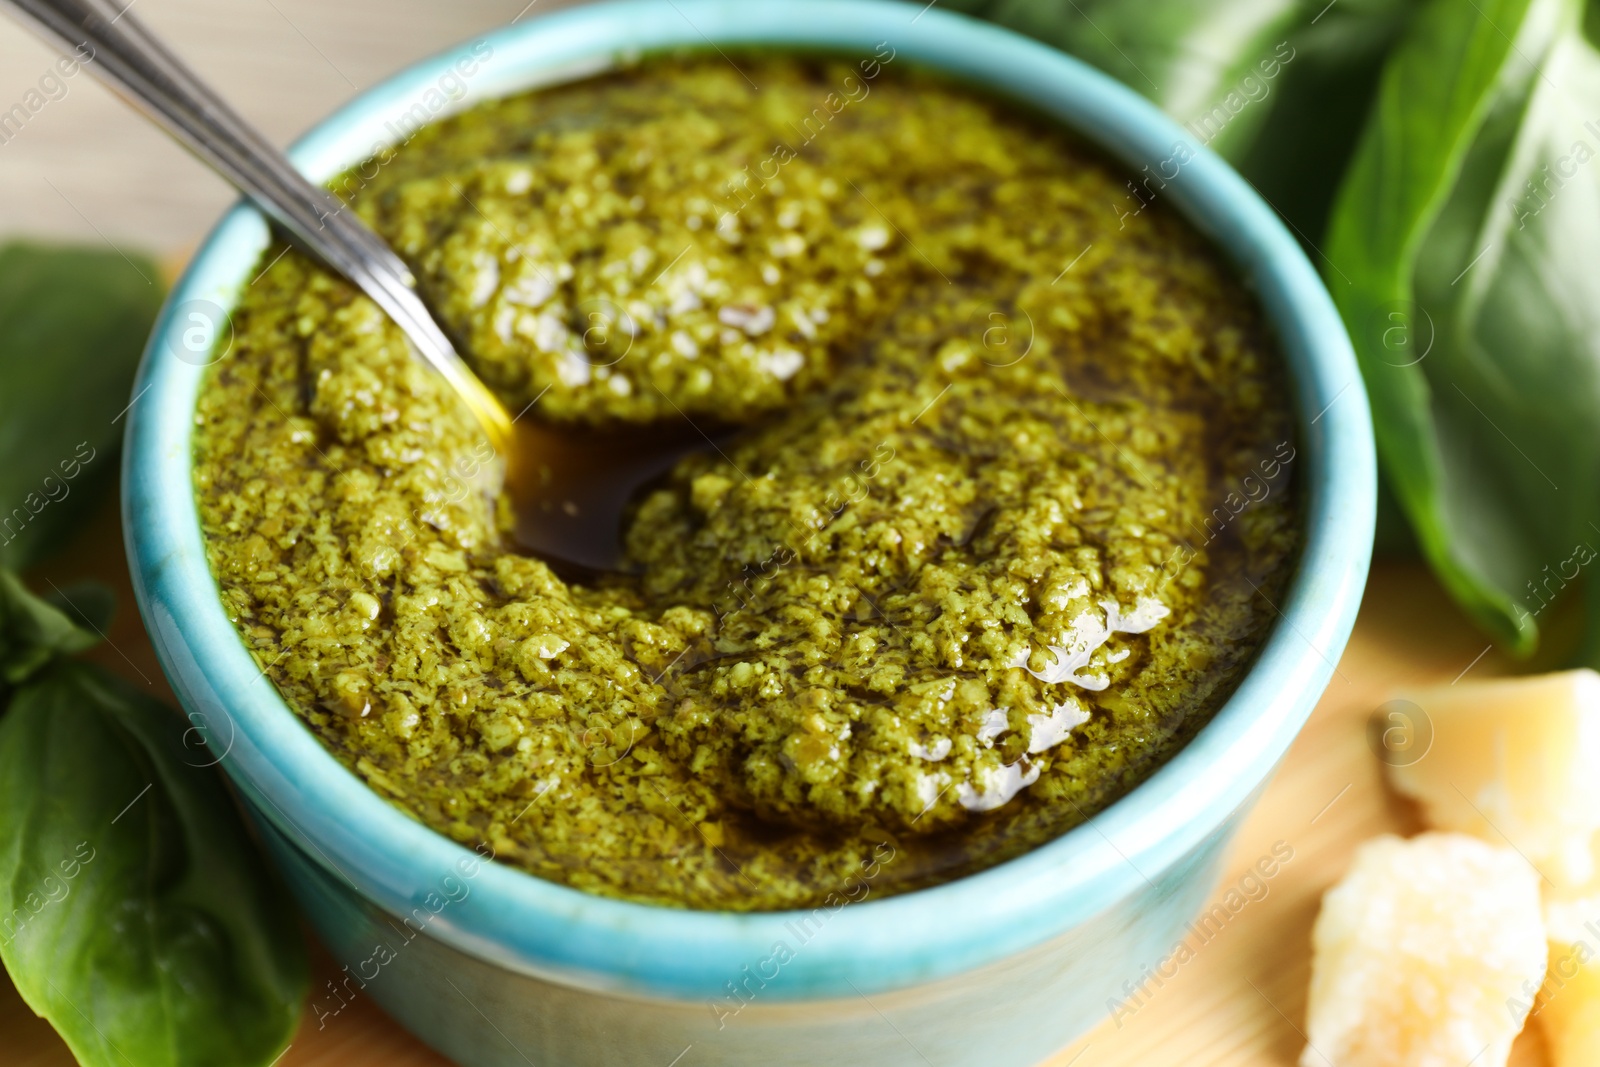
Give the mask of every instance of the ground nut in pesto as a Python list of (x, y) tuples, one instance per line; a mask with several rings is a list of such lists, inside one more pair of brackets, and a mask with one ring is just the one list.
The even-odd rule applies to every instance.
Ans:
[(475, 368), (522, 418), (581, 433), (705, 434), (711, 442), (635, 494), (619, 534), (626, 564), (613, 574), (577, 574), (519, 549), (494, 456), (471, 419), (370, 302), (296, 253), (279, 254), (239, 299), (232, 350), (216, 365), (199, 401), (196, 483), (211, 562), (231, 617), (269, 677), (333, 753), (392, 803), (439, 831), (543, 877), (597, 893), (691, 908), (781, 909), (904, 891), (983, 869), (1062, 834), (1137, 784), (1206, 723), (1262, 643), (1299, 544), (1294, 435), (1280, 362), (1255, 303), (1206, 243), (1159, 198), (1067, 135), (1006, 105), (912, 70), (886, 45), (873, 56), (833, 59), (738, 56), (758, 92), (722, 56), (657, 58), (612, 75), (475, 107), (356, 170), (338, 186), (407, 259)]

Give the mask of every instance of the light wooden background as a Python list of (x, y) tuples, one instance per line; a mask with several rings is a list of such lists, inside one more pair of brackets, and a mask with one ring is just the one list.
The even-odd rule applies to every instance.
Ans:
[[(1375, 571), (1357, 631), (1330, 688), (1266, 798), (1241, 832), (1224, 888), (1281, 840), (1295, 851), (1260, 901), (1251, 904), (1120, 1027), (1109, 1022), (1049, 1062), (1048, 1067), (1123, 1067), (1176, 1064), (1192, 1067), (1288, 1067), (1302, 1049), (1310, 929), (1321, 893), (1341, 874), (1355, 845), (1373, 834), (1416, 831), (1415, 813), (1385, 791), (1365, 739), (1365, 718), (1397, 685), (1505, 670), (1495, 652), (1477, 660), (1485, 645), (1418, 566), (1388, 563)], [(139, 0), (135, 10), (270, 136), (284, 143), (347, 98), (403, 64), (519, 16), (527, 0)], [(82, 74), (0, 151), (0, 238), (21, 234), (81, 239), (168, 254), (194, 245), (232, 198), (224, 185)], [(359, 1002), (322, 1030), (307, 1021), (278, 1067), (434, 1067), (444, 1063), (368, 1002)], [(122, 610), (100, 662), (159, 693), (166, 688), (132, 606), (113, 507), (108, 506), (95, 527), (46, 573), (54, 579), (96, 576), (120, 589)], [(72, 1060), (49, 1026), (33, 1017), (0, 976), (0, 1067), (70, 1067)], [(0, 22), (0, 112), (21, 97), (53, 61), (53, 53), (11, 25)], [(1520, 1067), (1538, 1067), (1545, 1061), (1537, 1035), (1524, 1035), (1513, 1061)], [(560, 0), (535, 0), (528, 17), (560, 5)], [(318, 967), (333, 970), (320, 952)]]
[[(522, 16), (527, 18), (568, 4), (566, 0), (362, 0), (134, 0), (130, 13), (143, 20), (246, 118), (284, 145), (342, 103), (404, 65)], [(164, 253), (193, 247), (234, 197), (226, 185), (84, 72), (66, 81), (67, 94), (46, 104), (17, 136), (0, 145), (0, 236), (32, 235), (102, 241)], [(54, 63), (57, 53), (0, 14), (0, 113), (22, 100)]]

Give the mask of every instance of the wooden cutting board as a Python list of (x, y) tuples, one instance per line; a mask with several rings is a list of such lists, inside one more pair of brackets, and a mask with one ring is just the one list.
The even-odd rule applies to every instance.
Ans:
[[(1342, 874), (1356, 845), (1377, 833), (1414, 833), (1421, 827), (1411, 806), (1386, 791), (1366, 738), (1367, 717), (1396, 687), (1506, 672), (1509, 666), (1453, 607), (1420, 564), (1396, 563), (1376, 566), (1352, 640), (1310, 722), (1232, 849), (1230, 867), (1215, 895), (1219, 901), (1261, 857), (1293, 851), (1263, 889), (1250, 886), (1249, 898), (1176, 973), (1135, 1001), (1131, 999), (1096, 1030), (1040, 1067), (1152, 1067), (1156, 1065), (1288, 1067), (1301, 1055), (1309, 969), (1309, 935), (1322, 892)], [(37, 573), (38, 583), (94, 577), (117, 589), (120, 609), (106, 644), (92, 654), (97, 661), (166, 699), (172, 699), (133, 606), (115, 508), (109, 504), (80, 541)], [(358, 1001), (322, 1029), (309, 1017), (276, 1067), (441, 1067), (446, 1063), (368, 1001)], [(72, 1058), (49, 1026), (31, 1014), (7, 981), (0, 979), (0, 1067), (71, 1067)], [(1536, 1029), (1520, 1038), (1512, 1062), (1519, 1067), (1543, 1067), (1546, 1057)], [(336, 970), (326, 952), (316, 949), (316, 989)], [(694, 1067), (693, 1051), (676, 1067)]]

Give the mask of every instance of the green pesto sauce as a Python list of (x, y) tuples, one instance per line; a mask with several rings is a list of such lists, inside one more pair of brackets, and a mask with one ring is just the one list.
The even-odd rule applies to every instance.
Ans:
[(1255, 303), (1190, 226), (1081, 144), (1009, 107), (921, 73), (887, 52), (854, 62), (760, 56), (657, 59), (605, 77), (487, 104), (429, 127), (338, 185), (407, 259), (477, 370), (522, 417), (590, 431), (688, 421), (727, 433), (636, 496), (621, 532), (629, 570), (579, 584), (517, 548), (494, 457), (467, 413), (369, 300), (294, 252), (280, 257), (241, 295), (232, 349), (215, 367), (198, 404), (196, 486), (210, 558), (231, 617), (266, 673), (328, 748), (384, 797), (425, 824), (540, 876), (597, 893), (696, 909), (785, 909), (922, 887), (993, 865), (1062, 834), (1146, 778), (1215, 712), (1261, 645), (1300, 541), (1291, 421), (1280, 361)]

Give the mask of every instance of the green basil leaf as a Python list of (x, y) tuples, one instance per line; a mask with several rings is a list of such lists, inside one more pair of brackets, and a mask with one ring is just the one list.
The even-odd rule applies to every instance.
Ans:
[(1264, 104), (1288, 54), (1279, 47), (1304, 16), (1302, 0), (1044, 0), (956, 0), (949, 7), (993, 21), (1062, 49), (1110, 74), (1146, 96), (1226, 156), (1248, 143), (1267, 110)]
[(81, 630), (92, 631), (100, 640), (109, 629), (115, 612), (115, 595), (109, 587), (92, 580), (82, 580), (68, 584), (65, 588), (53, 588), (45, 599), (64, 614)]
[(112, 251), (11, 243), (0, 247), (0, 564), (21, 570), (66, 541), (65, 535), (104, 490), (114, 483), (115, 457), (137, 362), (164, 295), (159, 272), (149, 260)]
[(1321, 0), (1302, 10), (1306, 20), (1287, 36), (1292, 57), (1259, 112), (1262, 117), (1248, 143), (1226, 145), (1230, 159), (1308, 244), (1319, 241), (1326, 230), (1328, 212), (1368, 115), (1386, 59), (1419, 8), (1419, 0)]
[(8, 687), (20, 684), (59, 655), (70, 655), (92, 647), (102, 639), (94, 621), (77, 615), (54, 602), (33, 596), (15, 575), (0, 567), (0, 698)]
[(1372, 402), (1381, 459), (1425, 555), (1457, 602), (1515, 654), (1527, 654), (1537, 645), (1539, 601), (1527, 602), (1531, 584), (1567, 562), (1581, 539), (1600, 546), (1600, 530), (1591, 530), (1600, 453), (1593, 417), (1600, 405), (1600, 277), (1584, 260), (1600, 237), (1594, 173), (1579, 173), (1534, 216), (1519, 207), (1528, 181), (1587, 141), (1592, 153), (1600, 141), (1582, 122), (1600, 113), (1596, 57), (1581, 35), (1578, 0), (1432, 0), (1413, 24), (1384, 71), (1377, 105), (1334, 207), (1326, 248), (1330, 286), (1352, 335)]
[(1311, 245), (1324, 231), (1328, 209), (1368, 111), (1385, 58), (1418, 8), (1420, 0), (1163, 0), (1135, 3), (1124, 0), (954, 0), (953, 7), (1036, 37), (1105, 70), (1150, 99), (1236, 166)]
[(293, 1035), (309, 980), (304, 944), (279, 886), (259, 856), (204, 747), (185, 747), (185, 722), (176, 714), (92, 665), (64, 661), (18, 692), (0, 726), (0, 956), (26, 1003), (53, 1024), (84, 1067), (263, 1067), (273, 1061)]

